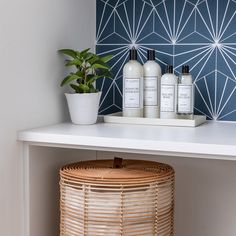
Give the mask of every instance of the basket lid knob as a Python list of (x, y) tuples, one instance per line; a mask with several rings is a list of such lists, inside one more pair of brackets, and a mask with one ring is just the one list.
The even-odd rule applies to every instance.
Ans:
[(122, 163), (123, 159), (118, 157), (115, 157), (113, 161), (113, 168), (122, 168)]

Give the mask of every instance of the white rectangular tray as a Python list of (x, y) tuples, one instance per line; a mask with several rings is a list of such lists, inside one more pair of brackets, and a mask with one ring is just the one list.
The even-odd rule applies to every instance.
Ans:
[(151, 118), (131, 117), (124, 117), (122, 116), (122, 112), (117, 112), (119, 113), (108, 114), (110, 115), (104, 115), (104, 122), (109, 123), (129, 124), (151, 125), (158, 126), (171, 126), (190, 127), (196, 127), (206, 122), (206, 116), (196, 115), (194, 115), (194, 119), (193, 120), (183, 119), (169, 119)]

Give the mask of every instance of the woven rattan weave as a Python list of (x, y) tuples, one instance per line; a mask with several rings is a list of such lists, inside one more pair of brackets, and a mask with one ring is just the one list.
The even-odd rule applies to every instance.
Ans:
[(173, 168), (165, 164), (155, 162), (135, 160), (124, 160), (120, 165), (114, 165), (114, 160), (96, 160), (76, 163), (65, 166), (60, 170), (60, 189), (61, 193), (60, 204), (61, 215), (60, 236), (100, 236), (104, 235), (109, 236), (173, 236), (174, 189), (174, 172)]

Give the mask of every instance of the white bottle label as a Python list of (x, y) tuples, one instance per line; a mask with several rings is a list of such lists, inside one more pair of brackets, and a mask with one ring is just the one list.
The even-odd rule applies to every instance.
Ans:
[(151, 77), (144, 77), (144, 105), (147, 106), (157, 106), (158, 104), (158, 97), (157, 93), (158, 85), (158, 79), (157, 77), (153, 77), (149, 76)]
[(125, 85), (124, 83), (124, 108), (140, 108), (140, 78), (125, 78), (124, 81)]
[(161, 112), (174, 112), (175, 110), (175, 85), (161, 85)]
[(187, 85), (179, 84), (178, 87), (178, 112), (181, 113), (192, 113), (193, 111), (193, 100), (192, 96), (193, 92), (193, 86), (191, 85)]

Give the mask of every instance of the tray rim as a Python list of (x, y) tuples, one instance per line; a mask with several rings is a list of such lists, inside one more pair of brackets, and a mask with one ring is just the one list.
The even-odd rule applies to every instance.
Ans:
[(134, 117), (124, 117), (122, 116), (122, 112), (115, 112), (117, 113), (113, 113), (106, 115), (104, 115), (104, 122), (107, 123), (126, 124), (142, 125), (159, 126), (166, 126), (185, 127), (197, 127), (206, 122), (206, 116), (202, 115), (194, 115), (194, 119), (193, 120), (183, 119), (166, 119), (154, 118)]

